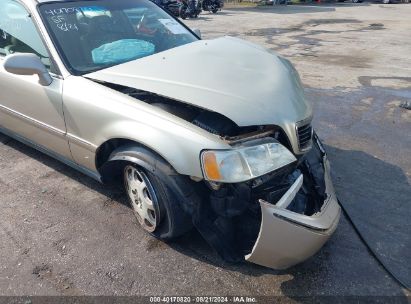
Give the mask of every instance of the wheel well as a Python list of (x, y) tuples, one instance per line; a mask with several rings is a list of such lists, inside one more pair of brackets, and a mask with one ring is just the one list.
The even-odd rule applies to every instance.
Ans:
[(125, 164), (129, 163), (129, 160), (118, 160), (108, 161), (113, 152), (119, 148), (124, 146), (133, 147), (138, 147), (150, 153), (157, 159), (162, 161), (170, 170), (174, 170), (172, 166), (159, 154), (155, 151), (141, 143), (132, 140), (120, 138), (114, 138), (116, 139), (111, 139), (105, 142), (97, 149), (96, 156), (96, 167), (100, 174), (102, 178), (103, 183), (108, 183), (115, 182), (121, 173), (123, 168)]
[(96, 167), (99, 171), (101, 168), (106, 162), (109, 158), (112, 152), (119, 147), (127, 144), (134, 143), (138, 145), (140, 144), (138, 143), (128, 139), (114, 138), (116, 139), (111, 139), (105, 142), (97, 149), (95, 163), (96, 161)]

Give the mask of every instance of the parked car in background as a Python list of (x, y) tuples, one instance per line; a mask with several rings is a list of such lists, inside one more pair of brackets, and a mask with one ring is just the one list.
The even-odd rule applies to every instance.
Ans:
[[(361, 3), (364, 1), (362, 0), (351, 0), (352, 3)], [(341, 3), (347, 1), (345, 0), (338, 0), (336, 1)]]
[(175, 238), (195, 227), (209, 244), (226, 260), (235, 262), (244, 260), (274, 268), (285, 268), (304, 260), (319, 250), (336, 229), (341, 214), (330, 176), (330, 168), (326, 153), (311, 124), (313, 117), (312, 106), (305, 100), (303, 87), (297, 72), (288, 60), (255, 44), (231, 37), (204, 40), (161, 8), (148, 0), (89, 0), (85, 1), (3, 0), (0, 9), (0, 131), (40, 150), (103, 183), (116, 182), (123, 185), (131, 207), (142, 229), (162, 240)]

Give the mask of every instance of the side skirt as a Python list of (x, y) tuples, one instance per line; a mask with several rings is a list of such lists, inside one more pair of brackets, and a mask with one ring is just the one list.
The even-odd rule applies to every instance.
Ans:
[(18, 141), (39, 151), (55, 159), (76, 170), (88, 176), (101, 183), (102, 183), (101, 177), (99, 173), (95, 172), (77, 164), (74, 162), (48, 149), (43, 146), (33, 142), (28, 139), (13, 132), (0, 126), (0, 132)]

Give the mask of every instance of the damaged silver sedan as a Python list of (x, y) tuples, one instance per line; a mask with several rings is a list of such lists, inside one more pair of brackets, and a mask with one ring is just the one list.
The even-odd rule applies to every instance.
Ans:
[(3, 0), (0, 10), (0, 131), (33, 146), (104, 183), (116, 182), (123, 184), (133, 210), (142, 228), (160, 239), (175, 238), (195, 227), (209, 244), (227, 261), (237, 262), (243, 260), (278, 269), (286, 268), (304, 260), (317, 252), (335, 230), (341, 214), (331, 181), (326, 153), (311, 126), (312, 108), (304, 98), (303, 88), (297, 72), (288, 60), (249, 42), (229, 37), (205, 40), (149, 0), (89, 0), (85, 1)]

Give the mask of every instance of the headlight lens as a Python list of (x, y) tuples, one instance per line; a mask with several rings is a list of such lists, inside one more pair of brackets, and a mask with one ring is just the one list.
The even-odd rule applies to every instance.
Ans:
[(254, 146), (246, 147), (230, 150), (208, 150), (201, 153), (202, 168), (205, 179), (217, 182), (233, 183), (246, 181), (270, 172), (296, 161), (295, 156), (287, 149), (279, 143), (274, 142)]

